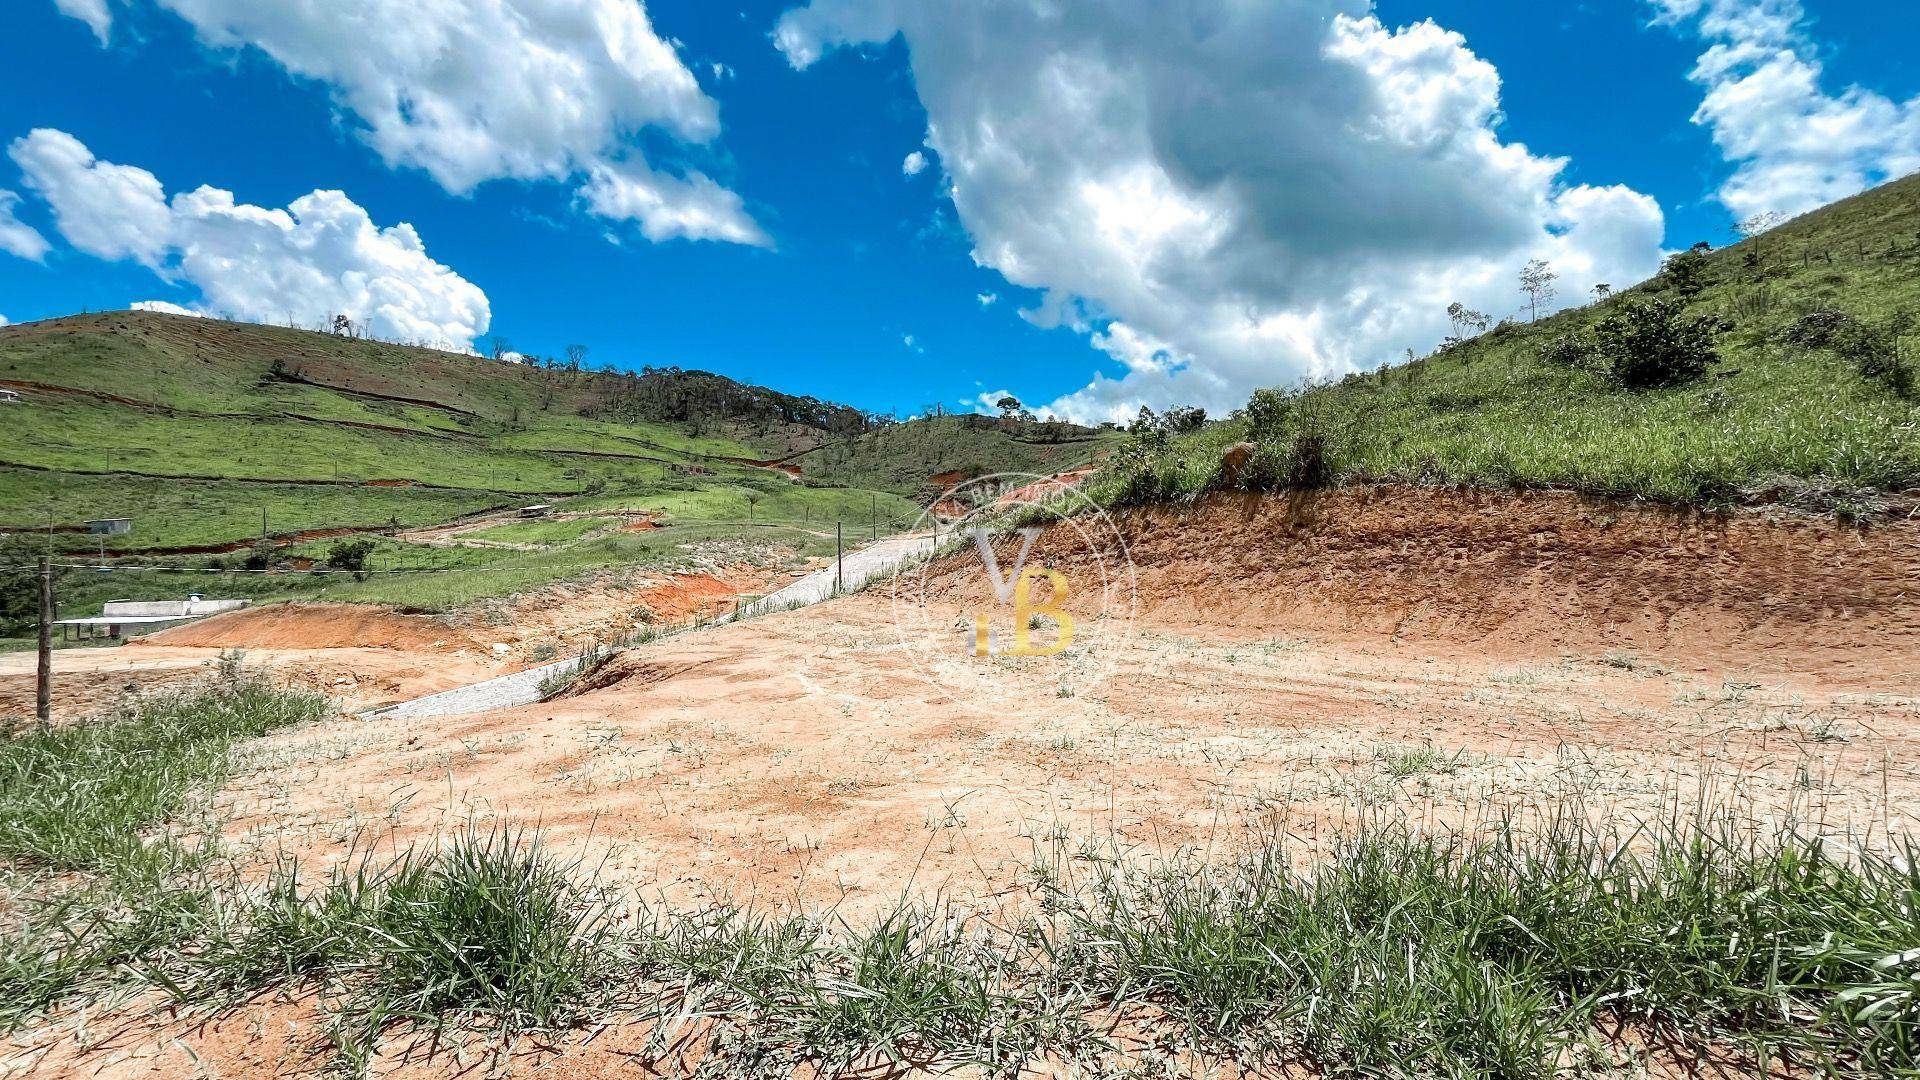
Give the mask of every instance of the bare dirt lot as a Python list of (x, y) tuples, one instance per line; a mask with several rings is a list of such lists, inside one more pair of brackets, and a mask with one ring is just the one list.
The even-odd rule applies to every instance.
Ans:
[[(1905, 813), (1919, 767), (1920, 628), (1911, 594), (1920, 560), (1914, 532), (1679, 521), (1649, 510), (1609, 521), (1566, 519), (1572, 500), (1511, 500), (1505, 508), (1461, 498), (1444, 533), (1425, 533), (1392, 501), (1324, 508), (1323, 524), (1288, 532), (1285, 507), (1217, 504), (1189, 522), (1158, 514), (1132, 525), (1142, 590), (1138, 632), (1118, 657), (974, 659), (972, 692), (946, 696), (923, 681), (902, 648), (888, 589), (637, 649), (561, 701), (428, 726), (356, 722), (289, 735), (262, 749), (263, 767), (232, 792), (240, 830), (263, 830), (324, 861), (352, 822), (387, 831), (402, 844), (492, 814), (541, 823), (549, 842), (607, 859), (613, 875), (684, 900), (716, 894), (859, 909), (888, 904), (907, 888), (989, 899), (1007, 890), (1048, 837), (1098, 835), (1150, 846), (1231, 845), (1234, 829), (1276, 812), (1308, 829), (1381, 804), (1454, 817), (1485, 799), (1527, 801), (1568, 790), (1645, 808), (1707, 776), (1772, 805), (1817, 797), (1827, 813), (1863, 822)], [(990, 604), (977, 560), (962, 552), (933, 577), (956, 622)]]
[[(1913, 828), (1920, 762), (1920, 525), (1858, 530), (1814, 522), (1702, 517), (1555, 497), (1371, 490), (1294, 499), (1215, 499), (1189, 511), (1150, 511), (1122, 522), (1140, 587), (1133, 635), (1053, 658), (965, 657), (956, 633), (953, 648), (970, 682), (946, 693), (920, 677), (887, 588), (631, 650), (557, 702), (427, 723), (345, 719), (262, 741), (244, 776), (223, 794), (237, 851), (287, 850), (319, 870), (358, 846), (415, 844), (470, 824), (506, 819), (540, 826), (549, 849), (602, 865), (610, 879), (681, 904), (723, 897), (755, 905), (830, 908), (855, 921), (910, 894), (940, 894), (986, 911), (1022, 903), (1032, 868), (1088, 839), (1154, 853), (1191, 846), (1224, 853), (1275, 821), (1310, 844), (1366, 813), (1448, 823), (1575, 798), (1599, 810), (1651, 810), (1702, 793), (1861, 829)], [(173, 1043), (145, 1042), (103, 1075), (163, 1074), (194, 1057), (217, 1076), (267, 1067), (230, 1024)], [(958, 626), (993, 603), (978, 557), (964, 550), (937, 563), (926, 579), (938, 618)], [(1058, 529), (1040, 538), (1030, 559), (1072, 574), (1088, 560)], [(596, 1043), (560, 1052), (555, 1076), (618, 1067), (618, 1052)], [(1100, 613), (1068, 605), (1096, 629)]]

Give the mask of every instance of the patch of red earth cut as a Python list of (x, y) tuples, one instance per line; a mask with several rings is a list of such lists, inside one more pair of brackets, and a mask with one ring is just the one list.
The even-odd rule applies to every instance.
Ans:
[(995, 501), (994, 506), (1002, 509), (1053, 498), (1077, 486), (1098, 470), (1096, 466), (1087, 466), (1058, 474), (1015, 489), (1002, 495)]
[(427, 653), (455, 652), (474, 648), (472, 639), (437, 617), (407, 614), (378, 606), (337, 603), (290, 603), (242, 609), (135, 639), (128, 646), (180, 646), (227, 649), (306, 649), (375, 648)]
[(938, 517), (950, 520), (965, 517), (969, 512), (968, 508), (953, 498), (945, 498), (935, 502), (928, 507), (928, 513)]

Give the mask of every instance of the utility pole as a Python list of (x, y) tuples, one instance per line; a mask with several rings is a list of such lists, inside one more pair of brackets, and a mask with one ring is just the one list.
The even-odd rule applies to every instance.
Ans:
[(843, 524), (836, 520), (836, 561), (835, 592), (839, 592), (844, 589), (843, 544)]
[(51, 674), (52, 628), (54, 620), (54, 608), (51, 559), (42, 555), (39, 560), (39, 611), (36, 716), (41, 730), (48, 730), (51, 725)]

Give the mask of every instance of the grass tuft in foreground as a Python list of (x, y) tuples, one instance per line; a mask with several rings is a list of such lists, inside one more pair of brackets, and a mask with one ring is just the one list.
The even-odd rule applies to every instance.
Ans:
[(1221, 868), (1182, 863), (1148, 873), (1102, 865), (1086, 888), (1060, 905), (1068, 914), (1054, 978), (1108, 1002), (1150, 1002), (1199, 1041), (1263, 1055), (1302, 1058), (1323, 1070), (1379, 1075), (1556, 1076), (1564, 1063), (1607, 1058), (1597, 1033), (1621, 1022), (1676, 1045), (1685, 1057), (1712, 1048), (1761, 1060), (1782, 1057), (1875, 1076), (1920, 1068), (1920, 924), (1920, 879), (1910, 847), (1883, 858), (1721, 817), (1701, 825), (1674, 822), (1628, 830), (1596, 826), (1583, 814), (1565, 813), (1534, 832), (1503, 825), (1479, 837), (1421, 835), (1397, 826), (1364, 831), (1303, 871), (1282, 844)]
[(197, 801), (231, 775), (233, 748), (239, 741), (326, 715), (330, 707), (324, 697), (280, 689), (240, 665), (238, 655), (224, 658), (215, 676), (194, 686), (133, 699), (111, 714), (69, 726), (0, 739), (0, 880), (9, 894), (0, 928), (0, 1029), (10, 1029), (62, 999), (116, 979), (124, 969), (149, 966), (201, 932), (216, 897), (205, 864), (215, 851), (210, 837), (194, 835), (180, 823)]
[(728, 1075), (786, 1075), (807, 1064), (831, 1076), (878, 1066), (1009, 1071), (1043, 1060), (1089, 1062), (1112, 1050), (1106, 1034), (1117, 1020), (1192, 1058), (1297, 1063), (1327, 1075), (1557, 1077), (1570, 1067), (1612, 1068), (1632, 1052), (1604, 1033), (1623, 1030), (1684, 1060), (1713, 1055), (1745, 1069), (1783, 1060), (1844, 1075), (1883, 1075), (1920, 1068), (1920, 932), (1914, 920), (1920, 885), (1908, 848), (1883, 857), (1723, 815), (1622, 828), (1570, 811), (1533, 828), (1501, 823), (1477, 835), (1418, 833), (1401, 825), (1368, 826), (1312, 861), (1280, 839), (1225, 865), (1185, 857), (1153, 863), (1081, 854), (1073, 880), (1050, 879), (1041, 912), (1000, 924), (938, 904), (909, 904), (863, 928), (716, 908), (690, 914), (642, 908), (631, 922), (616, 918), (593, 886), (572, 883), (523, 836), (503, 831), (342, 877), (304, 897), (283, 874), (234, 931), (192, 953), (200, 985), (314, 987), (333, 1005), (342, 1059), (363, 1068), (383, 1033), (464, 1026), (496, 1036), (622, 1015), (654, 1026), (660, 1049), (690, 1022), (704, 1026), (709, 1067)]
[(389, 862), (358, 861), (312, 892), (303, 892), (294, 866), (282, 863), (258, 899), (229, 908), (227, 924), (186, 960), (177, 986), (239, 998), (273, 987), (317, 985), (331, 1015), (333, 1040), (343, 1062), (362, 1070), (383, 1034), (399, 1024), (421, 1029), (473, 1026), (508, 1041), (521, 1032), (583, 1022), (587, 1003), (604, 1001), (621, 954), (614, 909), (579, 883), (575, 867), (553, 862), (518, 831), (500, 827), (487, 833), (462, 833), (434, 852), (410, 851)]
[(116, 712), (85, 723), (19, 734), (0, 744), (0, 856), (49, 869), (117, 872), (158, 854), (143, 831), (177, 817), (194, 797), (222, 782), (229, 775), (232, 747), (239, 741), (325, 716), (330, 706), (320, 695), (285, 691), (241, 666), (239, 654), (230, 654), (213, 680), (191, 687), (131, 699)]

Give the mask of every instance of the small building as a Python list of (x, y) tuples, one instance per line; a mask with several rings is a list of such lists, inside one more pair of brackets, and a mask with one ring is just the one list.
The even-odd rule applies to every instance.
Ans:
[(0, 388), (0, 404), (18, 404), (22, 402), (22, 396), (18, 391), (10, 389)]
[(62, 628), (63, 639), (70, 639), (77, 634), (83, 638), (102, 636), (120, 638), (161, 629), (169, 625), (193, 620), (247, 607), (251, 602), (245, 599), (207, 600), (199, 594), (191, 594), (183, 601), (146, 601), (118, 600), (105, 603), (100, 616), (56, 621), (55, 625)]
[(87, 524), (89, 534), (98, 535), (126, 535), (132, 532), (132, 520), (128, 518), (109, 518), (105, 519), (89, 520)]

